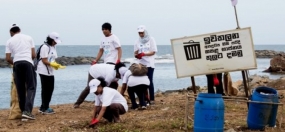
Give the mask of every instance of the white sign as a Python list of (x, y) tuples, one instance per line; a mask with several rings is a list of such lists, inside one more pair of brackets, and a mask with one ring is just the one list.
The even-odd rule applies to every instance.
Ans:
[(232, 4), (232, 6), (236, 6), (238, 1), (239, 0), (231, 0)]
[(193, 76), (226, 72), (243, 70), (256, 69), (257, 67), (256, 59), (254, 49), (251, 31), (251, 27), (245, 28), (225, 31), (206, 34), (196, 36), (192, 36), (174, 39), (171, 39), (172, 48), (174, 57), (176, 70), (177, 78)]

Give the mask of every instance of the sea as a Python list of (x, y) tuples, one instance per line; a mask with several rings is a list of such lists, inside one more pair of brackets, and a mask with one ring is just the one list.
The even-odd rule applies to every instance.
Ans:
[[(71, 65), (66, 67), (66, 69), (62, 69), (55, 71), (55, 88), (50, 105), (74, 103), (81, 92), (86, 86), (87, 82), (88, 71), (90, 66), (89, 63), (85, 65)], [(176, 72), (173, 58), (171, 45), (158, 45), (158, 51), (156, 55), (154, 75), (154, 83), (155, 91), (159, 91), (174, 90), (186, 88), (191, 85), (191, 81), (190, 77), (180, 78), (176, 78)], [(98, 51), (99, 47), (98, 45), (58, 45), (57, 48), (58, 56), (68, 56), (72, 57), (81, 56), (96, 56)], [(12, 68), (0, 68), (0, 109), (6, 109), (10, 107), (10, 97), (12, 72)], [(249, 75), (266, 75), (273, 79), (280, 78), (283, 74), (273, 74), (261, 72), (269, 67), (270, 59), (264, 58), (266, 59), (257, 59), (258, 68), (253, 70), (249, 70)], [(123, 61), (129, 62), (134, 60), (133, 53), (133, 45), (123, 45), (122, 48), (123, 51), (122, 60)], [(255, 50), (266, 50), (285, 51), (285, 45), (277, 45), (271, 44), (269, 45), (254, 45)], [(41, 104), (41, 85), (40, 80), (38, 75), (37, 80), (37, 87), (36, 96), (34, 102), (34, 106), (37, 107)], [(195, 76), (196, 85), (202, 86), (206, 86), (206, 76), (202, 75), (203, 76)], [(230, 72), (233, 81), (242, 80), (242, 75), (240, 71), (235, 72)], [(0, 58), (5, 58), (5, 46), (1, 44), (0, 49)], [(93, 101), (95, 95), (89, 94), (86, 100)]]

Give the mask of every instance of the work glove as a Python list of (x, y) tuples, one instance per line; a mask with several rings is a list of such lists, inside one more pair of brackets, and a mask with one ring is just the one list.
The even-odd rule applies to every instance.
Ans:
[(214, 86), (218, 86), (219, 85), (219, 81), (217, 77), (218, 76), (214, 76), (213, 78), (213, 82)]
[(92, 61), (91, 65), (93, 65), (97, 63), (97, 61), (95, 60), (93, 61)]
[(59, 68), (62, 69), (66, 68), (66, 66), (63, 66), (54, 61), (50, 63), (50, 66), (55, 69), (58, 70)]
[(145, 53), (141, 52), (143, 53), (138, 54), (136, 58), (141, 59), (144, 55), (145, 57)]
[(89, 127), (93, 127), (100, 121), (95, 118), (93, 118), (90, 123), (89, 126)]
[(120, 63), (120, 62), (119, 58), (116, 63), (116, 64)]

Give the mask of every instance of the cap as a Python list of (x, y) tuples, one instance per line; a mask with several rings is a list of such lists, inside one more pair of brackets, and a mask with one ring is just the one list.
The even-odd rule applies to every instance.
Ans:
[(90, 92), (91, 93), (93, 93), (97, 91), (97, 87), (100, 85), (100, 81), (97, 79), (93, 79), (89, 82)]
[(146, 29), (147, 28), (143, 25), (141, 25), (137, 28), (138, 32), (144, 32)]
[(11, 29), (14, 27), (20, 27), (16, 24), (12, 24), (10, 28)]
[(120, 69), (119, 67), (119, 72), (121, 76), (121, 80), (123, 78), (125, 73), (125, 72), (129, 69), (125, 67), (121, 67)]
[(60, 44), (61, 42), (60, 38), (58, 33), (54, 32), (53, 32), (49, 34), (49, 37), (54, 40), (57, 44)]

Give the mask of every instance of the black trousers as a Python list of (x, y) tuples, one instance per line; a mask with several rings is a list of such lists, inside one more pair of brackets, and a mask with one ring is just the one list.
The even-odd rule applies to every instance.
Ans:
[(139, 104), (142, 106), (146, 106), (145, 99), (145, 92), (148, 88), (150, 86), (146, 85), (142, 84), (143, 85), (132, 86), (134, 87), (128, 87), (127, 91), (128, 91), (129, 96), (131, 100), (132, 105), (132, 109), (134, 109), (138, 108), (138, 106), (136, 102), (135, 96), (135, 92), (139, 99)]
[(48, 76), (40, 74), (39, 74), (41, 81), (41, 85), (42, 89), (41, 93), (42, 103), (40, 109), (40, 110), (44, 111), (48, 109), (49, 107), (49, 106), (52, 96), (54, 89), (54, 76)]
[[(207, 76), (207, 83), (208, 89), (208, 93), (215, 93), (214, 86), (213, 76), (214, 75), (210, 74), (205, 76)], [(219, 85), (217, 86), (216, 87), (216, 93), (220, 94), (224, 94), (223, 89), (222, 74), (223, 73), (219, 73), (218, 72), (217, 77), (219, 81)]]
[(36, 75), (34, 67), (30, 62), (26, 61), (18, 61), (16, 62), (15, 62), (13, 67), (14, 81), (16, 85), (18, 95), (19, 103), (20, 108), (23, 113), (23, 111), (32, 112), (34, 103), (34, 97), (35, 99), (37, 81), (36, 80)]
[[(126, 112), (122, 104), (118, 103), (112, 103), (110, 106), (106, 107), (106, 110), (103, 116), (106, 119), (110, 122), (115, 121), (115, 122), (119, 120), (120, 120), (120, 115), (125, 114)], [(102, 108), (102, 106), (98, 106), (96, 110), (96, 114), (97, 116), (100, 112)]]

